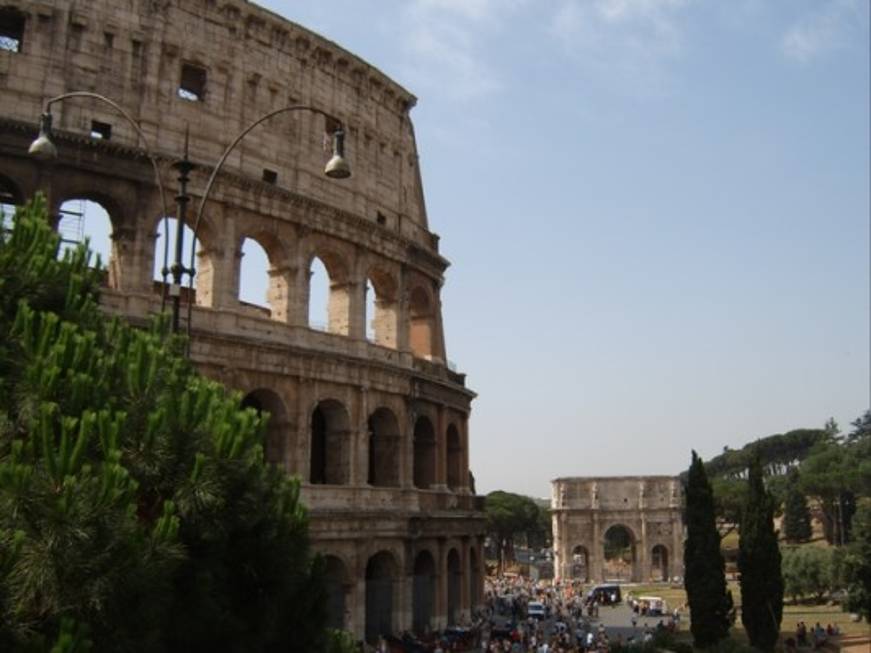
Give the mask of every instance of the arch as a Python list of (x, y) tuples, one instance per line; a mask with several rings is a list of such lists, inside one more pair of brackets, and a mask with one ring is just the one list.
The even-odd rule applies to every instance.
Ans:
[(571, 578), (581, 580), (585, 582), (590, 582), (589, 561), (589, 552), (586, 547), (579, 545), (572, 550)]
[(311, 415), (311, 424), (310, 483), (315, 484), (341, 485), (349, 483), (350, 459), (350, 422), (348, 412), (340, 402), (333, 400), (324, 400), (317, 404)]
[(417, 419), (414, 427), (413, 444), (413, 485), (420, 489), (428, 489), (435, 481), (436, 442), (435, 433), (432, 423), (426, 416), (422, 416)]
[[(330, 250), (317, 250), (312, 256), (308, 264), (309, 276), (307, 310), (309, 318), (309, 327), (341, 335), (349, 335), (350, 323), (350, 307), (351, 295), (348, 277), (348, 268), (341, 256)], [(325, 306), (325, 310), (317, 309), (322, 302)], [(326, 280), (320, 277), (325, 274)], [(325, 317), (325, 323), (320, 322)]]
[(284, 458), (285, 450), (285, 441), (288, 430), (287, 410), (283, 401), (276, 393), (268, 389), (257, 389), (248, 393), (243, 399), (241, 404), (243, 408), (252, 408), (260, 415), (267, 412), (268, 416), (264, 440), (264, 456), (267, 462), (275, 464), (281, 464)]
[(288, 299), (291, 289), (290, 280), (281, 263), (286, 260), (286, 248), (276, 234), (268, 231), (250, 232), (241, 238), (239, 248), (238, 297), (240, 304), (250, 306), (259, 312), (277, 320), (286, 320), (288, 316)]
[(636, 538), (631, 529), (622, 524), (614, 524), (605, 531), (602, 542), (603, 550), (603, 571), (605, 580), (631, 581), (635, 579), (636, 547)]
[(22, 194), (18, 186), (10, 179), (4, 175), (0, 175), (0, 229), (7, 230), (11, 230), (16, 207), (24, 203)]
[(657, 544), (651, 548), (651, 580), (660, 581), (668, 581), (670, 577), (669, 572), (669, 556), (668, 549), (665, 545)]
[(436, 581), (436, 566), (432, 554), (425, 550), (417, 554), (414, 562), (413, 575), (412, 608), (413, 615), (412, 624), (413, 632), (420, 634), (428, 633), (431, 627), (435, 603)]
[[(196, 256), (193, 300), (196, 305), (210, 307), (214, 305), (214, 290), (213, 285), (216, 271), (208, 245), (212, 242), (210, 225), (204, 219), (200, 225), (195, 246), (193, 230), (186, 221), (182, 226), (182, 241), (181, 264), (186, 268), (190, 266), (191, 247), (197, 246)], [(162, 282), (164, 264), (167, 268), (167, 283), (172, 283), (172, 276), (168, 271), (175, 261), (176, 253), (177, 219), (173, 216), (167, 216), (166, 220), (158, 215), (153, 226), (152, 279), (156, 282)], [(188, 280), (185, 275), (181, 292), (183, 301), (188, 302)], [(167, 261), (163, 261), (166, 246)], [(164, 238), (169, 242), (165, 247)]]
[(459, 431), (454, 424), (450, 424), (447, 429), (446, 437), (447, 453), (447, 481), (448, 487), (452, 490), (456, 490), (461, 487), (463, 475), (462, 468), (463, 449), (460, 437)]
[(368, 642), (375, 642), (379, 636), (392, 634), (393, 628), (393, 606), (395, 602), (395, 583), (397, 576), (397, 564), (392, 554), (386, 551), (381, 551), (370, 557), (367, 563), (365, 577), (365, 637)]
[(332, 555), (326, 555), (324, 559), (325, 567), (325, 582), (327, 598), (327, 627), (340, 630), (347, 628), (345, 616), (347, 600), (347, 596), (351, 588), (348, 578), (347, 567), (341, 559)]
[(381, 346), (395, 349), (398, 344), (397, 326), (399, 313), (397, 295), (397, 284), (392, 275), (381, 269), (376, 267), (369, 270), (367, 281), (366, 310), (367, 337), (376, 344)]
[[(112, 270), (114, 262), (115, 249), (113, 245), (113, 234), (119, 213), (112, 214), (113, 201), (90, 193), (69, 197), (59, 204), (56, 219), (56, 229), (61, 239), (57, 257), (62, 258), (68, 250), (73, 250), (88, 239), (89, 248), (93, 255), (90, 262), (93, 267), (99, 263), (102, 267)], [(117, 275), (110, 272), (109, 286), (113, 288), (117, 287)]]
[(447, 624), (451, 626), (455, 625), (459, 622), (461, 603), (462, 568), (458, 551), (453, 548), (448, 552), (447, 559)]
[(382, 407), (373, 412), (368, 421), (369, 434), (368, 461), (368, 476), (367, 481), (370, 485), (377, 486), (396, 487), (400, 485), (400, 453), (401, 439), (398, 422), (393, 412), (387, 408)]
[(474, 610), (477, 606), (480, 600), (479, 590), (480, 582), (480, 569), (478, 559), (478, 555), (474, 545), (469, 548), (469, 589), (470, 607)]
[(416, 286), (411, 292), (409, 298), (409, 344), (413, 354), (418, 357), (430, 359), (435, 355), (435, 312), (434, 303), (429, 294), (422, 286)]

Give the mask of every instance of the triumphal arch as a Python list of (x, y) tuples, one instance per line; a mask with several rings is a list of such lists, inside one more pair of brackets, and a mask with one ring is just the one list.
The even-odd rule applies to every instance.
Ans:
[[(468, 618), (482, 596), (483, 515), (469, 475), (469, 413), (474, 394), (447, 358), (439, 295), (448, 265), (427, 217), (411, 111), (417, 99), (373, 66), (334, 43), (245, 0), (4, 0), (0, 5), (0, 204), (18, 204), (38, 191), (45, 192), (55, 223), (70, 200), (98, 203), (109, 216), (112, 248), (101, 301), (104, 309), (141, 325), (162, 309), (169, 285), (158, 271), (165, 267), (165, 216), (176, 220), (177, 164), (186, 148), (193, 166), (186, 190), (195, 208), (223, 151), (246, 126), (283, 106), (308, 105), (318, 110), (278, 114), (250, 132), (225, 162), (198, 226), (194, 288), (172, 288), (192, 310), (182, 311), (181, 328), (191, 332), (190, 357), (202, 372), (243, 393), (247, 405), (272, 414), (264, 448), (269, 459), (302, 479), (302, 498), (310, 508), (313, 545), (327, 558), (331, 623), (370, 640), (383, 633), (437, 628)], [(27, 156), (47, 99), (73, 91), (92, 91), (112, 100), (131, 117), (150, 145), (151, 159), (136, 128), (109, 104), (77, 96), (51, 106), (57, 158), (47, 163)], [(239, 297), (249, 258), (244, 252), (255, 245), (268, 261), (263, 272), (266, 301), (258, 306)], [(342, 125), (352, 177), (338, 181), (323, 175), (336, 125)], [(325, 316), (320, 324), (310, 321), (311, 279), (315, 264), (327, 272)], [(164, 212), (155, 178), (166, 186), (170, 207)], [(193, 228), (193, 209), (181, 221)]]
[(644, 582), (665, 580), (683, 575), (683, 558), (682, 487), (679, 478), (664, 476), (632, 476), (628, 477), (583, 477), (561, 478), (552, 481), (552, 509), (555, 568), (557, 574), (562, 580)]

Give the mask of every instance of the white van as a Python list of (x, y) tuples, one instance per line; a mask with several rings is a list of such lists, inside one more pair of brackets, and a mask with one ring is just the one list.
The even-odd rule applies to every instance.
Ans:
[(543, 603), (534, 601), (527, 604), (527, 617), (536, 619), (540, 620), (544, 620), (546, 615), (545, 607)]

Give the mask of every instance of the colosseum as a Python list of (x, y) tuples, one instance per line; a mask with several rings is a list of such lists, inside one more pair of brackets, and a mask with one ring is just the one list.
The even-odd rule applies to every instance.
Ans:
[[(483, 513), (469, 476), (469, 413), (474, 394), (447, 361), (439, 295), (448, 265), (428, 224), (411, 115), (416, 98), (371, 65), (317, 34), (244, 0), (6, 0), (0, 3), (0, 199), (8, 207), (42, 191), (58, 224), (71, 200), (98, 203), (110, 217), (111, 253), (102, 300), (105, 310), (141, 324), (163, 309), (169, 286), (180, 297), (182, 329), (191, 332), (190, 356), (202, 372), (243, 393), (246, 404), (271, 413), (265, 449), (268, 458), (301, 478), (315, 548), (325, 556), (329, 575), (331, 624), (370, 640), (382, 633), (443, 627), (466, 620), (482, 596)], [(187, 147), (193, 167), (187, 187), (192, 210), (202, 198), (211, 172), (236, 134), (269, 112), (297, 104), (316, 108), (278, 114), (251, 131), (228, 157), (208, 198), (197, 234), (195, 286), (188, 290), (153, 272), (168, 267), (161, 231), (165, 216), (193, 227), (192, 211), (177, 203), (179, 161)], [(259, 307), (239, 298), (245, 273), (244, 247), (253, 241), (265, 252), (268, 304)], [(56, 159), (43, 162), (27, 154), (47, 102), (62, 94), (82, 91), (100, 94), (118, 105), (77, 96), (50, 103)], [(344, 128), (350, 179), (324, 177), (325, 133)], [(324, 325), (309, 322), (310, 280), (314, 264), (322, 265), (329, 277)], [(153, 161), (171, 206), (161, 203)]]

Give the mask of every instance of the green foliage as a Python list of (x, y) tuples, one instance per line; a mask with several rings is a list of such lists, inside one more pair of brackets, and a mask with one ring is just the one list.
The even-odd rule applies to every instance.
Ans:
[(299, 483), (264, 462), (261, 444), (265, 424), (253, 411), (240, 409), (240, 398), (196, 374), (179, 354), (181, 343), (166, 336), (163, 322), (141, 331), (105, 317), (96, 306), (99, 271), (88, 267), (88, 253), (81, 247), (57, 260), (58, 239), (46, 222), (42, 199), (17, 214), (12, 234), (0, 237), (0, 649), (46, 649), (39, 642), (54, 641), (56, 651), (114, 650), (137, 651), (168, 650), (322, 650), (325, 644), (322, 569), (309, 553), (306, 512), (299, 502)]
[(687, 536), (684, 549), (685, 585), (691, 616), (691, 629), (696, 647), (710, 646), (727, 637), (730, 625), (729, 614), (732, 607), (732, 601), (726, 587), (723, 557), (720, 550), (720, 538), (716, 525), (713, 493), (701, 458), (693, 450), (691, 465), (688, 472), (686, 490), (686, 514)]
[(783, 580), (781, 572), (781, 556), (773, 524), (774, 512), (774, 500), (765, 488), (761, 463), (757, 458), (751, 461), (748, 476), (748, 495), (740, 526), (739, 551), (738, 561), (742, 602), (742, 621), (751, 645), (763, 651), (773, 651), (778, 638), (783, 610)]
[(783, 434), (777, 434), (758, 439), (739, 450), (732, 450), (727, 447), (722, 454), (711, 459), (706, 465), (707, 474), (712, 478), (719, 477), (744, 478), (751, 461), (756, 455), (766, 462), (765, 469), (768, 476), (782, 475), (805, 459), (819, 442), (832, 441), (833, 437), (831, 432), (825, 429), (797, 429)]
[(814, 546), (806, 547), (785, 547), (782, 552), (782, 573), (784, 585), (784, 593), (796, 602), (804, 596), (813, 596), (820, 602), (825, 595), (838, 587), (837, 577), (835, 573), (833, 549), (823, 548)]
[(506, 554), (511, 558), (516, 537), (522, 535), (528, 538), (530, 533), (534, 534), (538, 531), (540, 524), (539, 517), (540, 509), (532, 499), (524, 496), (502, 491), (493, 491), (485, 497), (485, 509), (487, 533), (496, 544), (500, 568), (504, 561)]
[(358, 647), (352, 634), (346, 631), (336, 630), (330, 630), (328, 633), (328, 640), (325, 653), (358, 653)]
[(855, 517), (855, 536), (853, 542), (849, 545), (844, 561), (844, 575), (848, 584), (848, 596), (846, 608), (863, 616), (867, 622), (871, 622), (871, 501), (866, 500), (859, 508)]
[(785, 540), (792, 543), (803, 542), (810, 540), (812, 533), (810, 513), (807, 504), (807, 500), (799, 484), (799, 474), (797, 470), (791, 470), (788, 476), (788, 483), (784, 511), (783, 527)]

